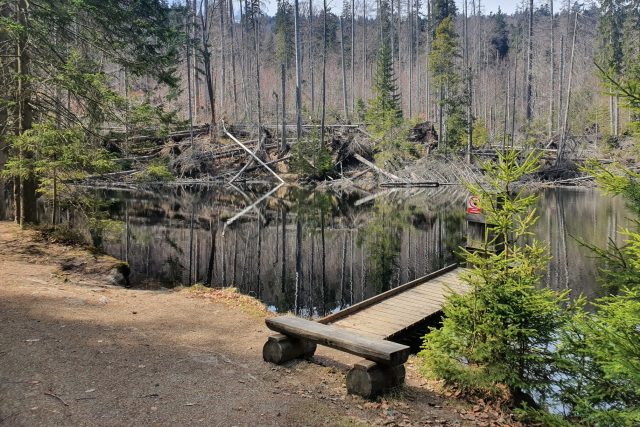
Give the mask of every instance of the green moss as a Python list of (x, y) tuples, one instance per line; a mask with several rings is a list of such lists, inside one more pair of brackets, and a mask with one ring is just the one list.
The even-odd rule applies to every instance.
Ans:
[(136, 175), (136, 181), (141, 182), (156, 182), (160, 181), (164, 182), (173, 180), (174, 176), (171, 172), (166, 164), (158, 161), (156, 161), (149, 164), (142, 173)]

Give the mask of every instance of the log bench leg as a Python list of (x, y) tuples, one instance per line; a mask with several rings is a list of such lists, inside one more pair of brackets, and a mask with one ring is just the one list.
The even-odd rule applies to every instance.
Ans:
[(263, 348), (263, 358), (265, 361), (277, 364), (281, 364), (296, 358), (307, 357), (311, 357), (315, 353), (316, 347), (315, 343), (305, 340), (292, 338), (282, 334), (270, 335)]
[(355, 394), (367, 398), (371, 398), (376, 396), (404, 383), (405, 375), (405, 368), (403, 364), (395, 366), (384, 366), (365, 359), (357, 362), (347, 374), (346, 380), (347, 390), (349, 394)]

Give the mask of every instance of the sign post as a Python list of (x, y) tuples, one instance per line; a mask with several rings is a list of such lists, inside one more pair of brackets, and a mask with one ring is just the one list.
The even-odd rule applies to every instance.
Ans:
[(466, 213), (469, 214), (481, 214), (481, 210), (479, 206), (480, 200), (479, 196), (474, 195), (467, 197), (466, 208)]
[[(493, 239), (491, 235), (487, 236), (487, 224), (485, 216), (482, 211), (481, 207), (481, 200), (479, 196), (471, 195), (466, 199), (466, 213), (465, 217), (467, 222), (466, 243), (466, 249), (469, 251), (482, 251), (499, 252), (503, 250), (503, 243)], [(488, 247), (485, 240), (488, 238), (491, 243)]]

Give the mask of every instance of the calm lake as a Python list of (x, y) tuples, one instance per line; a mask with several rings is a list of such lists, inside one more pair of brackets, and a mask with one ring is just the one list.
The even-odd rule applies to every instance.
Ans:
[[(132, 284), (140, 287), (153, 280), (171, 286), (182, 283), (209, 283), (215, 286), (235, 286), (242, 292), (259, 298), (276, 312), (290, 311), (302, 315), (321, 315), (344, 307), (453, 263), (457, 258), (455, 253), (465, 237), (464, 203), (467, 192), (459, 188), (444, 188), (388, 191), (378, 195), (313, 191), (283, 186), (268, 195), (271, 188), (253, 187), (164, 186), (140, 191), (89, 190), (106, 202), (107, 217), (118, 221), (104, 236), (103, 250), (130, 263)], [(539, 219), (536, 230), (537, 237), (549, 247), (552, 257), (545, 277), (546, 285), (556, 289), (570, 288), (573, 295), (597, 296), (599, 288), (596, 279), (597, 263), (588, 249), (580, 245), (578, 239), (604, 247), (609, 239), (620, 242), (619, 228), (631, 223), (624, 199), (604, 195), (594, 189), (558, 188), (541, 191), (538, 207)], [(64, 211), (61, 217), (85, 232), (83, 219)], [(46, 217), (46, 206), (42, 206), (42, 216)]]

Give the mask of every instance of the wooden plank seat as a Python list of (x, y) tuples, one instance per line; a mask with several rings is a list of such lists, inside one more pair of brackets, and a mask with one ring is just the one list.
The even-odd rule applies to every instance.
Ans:
[(358, 394), (365, 397), (372, 397), (404, 382), (405, 372), (404, 365), (410, 353), (410, 348), (404, 345), (385, 340), (366, 337), (358, 333), (334, 326), (319, 323), (291, 316), (283, 316), (265, 319), (267, 327), (279, 333), (270, 337), (263, 349), (263, 357), (265, 361), (280, 364), (298, 357), (309, 357), (313, 355), (317, 344), (323, 345), (363, 357), (365, 360), (356, 363), (347, 375), (347, 389), (349, 393)]

